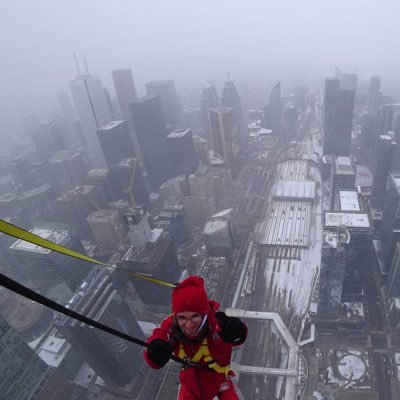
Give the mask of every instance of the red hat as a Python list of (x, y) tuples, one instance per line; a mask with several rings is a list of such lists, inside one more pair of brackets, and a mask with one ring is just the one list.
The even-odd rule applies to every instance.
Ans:
[(177, 285), (177, 287), (173, 289), (172, 296), (172, 310), (174, 314), (187, 311), (200, 313), (201, 314), (206, 314), (210, 309), (208, 302), (208, 297), (204, 288), (204, 281), (201, 277), (195, 276), (191, 276), (186, 279)]

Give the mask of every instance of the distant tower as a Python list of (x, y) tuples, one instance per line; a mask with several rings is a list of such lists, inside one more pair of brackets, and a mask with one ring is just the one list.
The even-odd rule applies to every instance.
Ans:
[(370, 78), (369, 85), (367, 103), (367, 113), (371, 115), (375, 115), (377, 112), (378, 108), (381, 104), (382, 100), (382, 94), (380, 91), (380, 77), (378, 76), (374, 76)]
[(203, 87), (201, 99), (201, 109), (203, 124), (205, 135), (204, 139), (206, 139), (210, 147), (212, 144), (211, 131), (210, 126), (209, 113), (209, 109), (214, 108), (219, 106), (219, 100), (217, 91), (214, 85), (211, 81), (208, 81), (204, 87)]
[(356, 92), (357, 91), (357, 87), (358, 75), (354, 73), (343, 73), (341, 77), (341, 86), (345, 88), (346, 87), (350, 88)]
[(106, 168), (106, 163), (97, 135), (97, 130), (111, 121), (111, 117), (103, 86), (99, 77), (88, 75), (80, 75), (75, 79), (69, 82), (71, 92), (79, 118), (84, 138), (87, 145), (87, 149), (92, 163), (95, 168)]
[(349, 156), (351, 149), (351, 139), (353, 115), (354, 95), (354, 90), (340, 87), (340, 81), (336, 78), (327, 78), (325, 86), (324, 119), (324, 128), (323, 151), (323, 155), (331, 154), (339, 156)]
[(166, 146), (166, 140), (167, 134), (160, 96), (154, 96), (152, 97), (143, 97), (132, 103), (130, 103), (130, 107), (133, 119), (136, 134), (139, 142), (144, 165), (148, 176), (148, 180), (153, 191), (158, 191), (162, 183), (170, 177), (169, 163)]
[(396, 142), (388, 135), (379, 135), (378, 142), (376, 152), (376, 169), (373, 178), (371, 197), (371, 207), (375, 209), (383, 209), (386, 184), (388, 176), (391, 166), (393, 156), (396, 146)]
[(281, 117), (282, 109), (281, 90), (281, 86), (279, 81), (271, 91), (268, 104), (264, 110), (264, 119), (263, 124), (264, 128), (271, 129), (274, 136), (280, 137), (281, 133)]
[(140, 148), (135, 131), (129, 104), (137, 100), (136, 90), (131, 69), (121, 69), (112, 71), (112, 76), (122, 118), (127, 122), (128, 126), (132, 139), (136, 156), (142, 161), (140, 150)]
[(180, 127), (181, 119), (181, 114), (179, 108), (179, 100), (175, 88), (175, 84), (173, 80), (160, 80), (156, 81), (153, 81), (146, 83), (146, 93), (148, 97), (155, 96), (159, 96), (160, 98), (166, 124), (169, 129), (168, 130), (175, 128)]

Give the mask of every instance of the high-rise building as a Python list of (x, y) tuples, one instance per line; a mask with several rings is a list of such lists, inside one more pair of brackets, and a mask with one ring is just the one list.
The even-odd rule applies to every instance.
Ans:
[(229, 226), (229, 222), (223, 220), (215, 219), (206, 223), (202, 232), (206, 247), (209, 255), (218, 257), (221, 256), (229, 258), (232, 258), (234, 244), (232, 235), (231, 230)]
[(354, 73), (343, 73), (340, 79), (341, 81), (341, 86), (345, 88), (346, 87), (351, 88), (355, 92), (357, 91), (357, 87), (358, 75)]
[(379, 76), (373, 76), (370, 78), (369, 85), (367, 103), (367, 113), (371, 115), (373, 115), (377, 113), (378, 108), (381, 104), (382, 100), (382, 94), (380, 91), (380, 80)]
[(298, 113), (297, 109), (294, 105), (288, 104), (283, 107), (282, 112), (282, 139), (287, 143), (292, 140), (296, 136), (296, 132), (298, 117)]
[(133, 158), (134, 153), (132, 140), (129, 131), (127, 121), (113, 121), (108, 124), (98, 129), (97, 133), (106, 162), (109, 167), (120, 162), (124, 159)]
[(240, 146), (238, 142), (238, 127), (236, 123), (236, 119), (232, 108), (214, 108), (209, 110), (210, 125), (211, 129), (212, 145), (214, 152), (221, 156), (226, 163), (228, 168), (231, 172), (233, 179), (238, 175), (240, 169), (239, 150)]
[(192, 133), (191, 129), (177, 129), (169, 134), (167, 137), (167, 146), (169, 158), (171, 161), (171, 176), (185, 175), (187, 176), (195, 172), (198, 166), (198, 160), (194, 145)]
[(323, 154), (331, 154), (339, 156), (346, 156), (350, 155), (351, 145), (351, 139), (353, 115), (354, 95), (354, 90), (347, 88), (341, 88), (339, 79), (334, 78), (327, 78), (325, 84), (324, 123)]
[(378, 141), (376, 152), (376, 168), (373, 177), (371, 196), (370, 202), (372, 208), (377, 209), (383, 209), (386, 184), (389, 172), (391, 168), (394, 152), (396, 148), (396, 144), (393, 140), (389, 135), (380, 135)]
[(281, 133), (281, 117), (282, 109), (281, 88), (280, 81), (272, 89), (270, 95), (268, 104), (264, 110), (264, 116), (263, 127), (272, 130), (272, 134), (275, 136), (280, 137)]
[(387, 300), (394, 298), (400, 297), (400, 243), (396, 243), (396, 246), (392, 263), (386, 286), (385, 287), (385, 294)]
[(385, 104), (378, 108), (377, 113), (377, 126), (378, 132), (376, 132), (380, 135), (384, 135), (388, 134), (389, 131), (392, 131), (393, 117), (393, 106), (389, 104)]
[(219, 106), (219, 102), (218, 93), (212, 81), (208, 81), (204, 87), (203, 87), (201, 99), (201, 111), (203, 124), (204, 134), (204, 139), (208, 141), (209, 146), (212, 146), (211, 128), (210, 126), (209, 111), (211, 108), (215, 108)]
[[(140, 390), (140, 383), (143, 378), (143, 368), (142, 349), (137, 345), (92, 327), (60, 314), (55, 321), (55, 326), (72, 346), (98, 375), (110, 386), (123, 386), (131, 384), (134, 379), (138, 383), (132, 386), (132, 390)], [(144, 340), (144, 335), (131, 311), (119, 292), (113, 284), (108, 272), (104, 268), (92, 270), (83, 284), (77, 290), (68, 304), (68, 308), (92, 318), (101, 323), (131, 336)]]
[(57, 152), (50, 160), (50, 166), (53, 178), (53, 185), (59, 194), (63, 193), (75, 187), (84, 183), (86, 177), (87, 171), (82, 158), (81, 154), (75, 151), (65, 150)]
[(186, 218), (186, 213), (183, 205), (170, 204), (165, 206), (160, 213), (156, 218), (156, 228), (166, 229), (170, 233), (172, 241), (173, 241), (176, 247), (188, 240), (189, 236), (189, 227)]
[(91, 229), (96, 242), (98, 244), (103, 248), (116, 250), (125, 238), (125, 233), (123, 230), (123, 224), (118, 211), (109, 209), (103, 209), (91, 213), (87, 218), (87, 220)]
[(71, 92), (78, 115), (84, 139), (86, 143), (89, 156), (94, 168), (106, 168), (107, 166), (97, 135), (97, 130), (110, 122), (111, 118), (103, 86), (99, 77), (88, 75), (80, 75), (73, 80), (69, 82)]
[(67, 92), (62, 92), (57, 94), (57, 98), (62, 114), (62, 115), (68, 124), (72, 125), (75, 120), (76, 122), (76, 114), (71, 102), (69, 96)]
[(179, 200), (183, 196), (184, 192), (185, 186), (187, 186), (187, 181), (185, 175), (181, 175), (171, 178), (164, 182), (160, 187), (160, 194), (162, 199), (164, 203), (167, 202), (175, 202)]
[(332, 170), (331, 183), (331, 210), (334, 210), (336, 205), (334, 200), (337, 198), (337, 194), (339, 190), (354, 190), (355, 186), (356, 172), (354, 164), (349, 157), (335, 157), (333, 166)]
[[(58, 285), (62, 286), (66, 285), (73, 293), (80, 285), (92, 266), (88, 263), (65, 255), (18, 239), (10, 248), (10, 253), (17, 262), (26, 269), (26, 274), (32, 281), (37, 288), (43, 293), (47, 292)], [(77, 252), (84, 253), (84, 249), (78, 240), (72, 237), (69, 231), (40, 228), (34, 228), (30, 232), (55, 243), (66, 247)]]
[(159, 96), (160, 98), (165, 120), (166, 126), (174, 128), (179, 128), (181, 124), (181, 113), (179, 107), (179, 100), (175, 88), (175, 84), (173, 80), (159, 80), (157, 81), (152, 81), (145, 84), (146, 89), (146, 93), (148, 97)]
[(121, 69), (112, 71), (112, 76), (122, 118), (125, 120), (128, 126), (133, 143), (135, 155), (137, 156), (139, 160), (142, 160), (141, 156), (140, 147), (135, 130), (135, 129), (129, 104), (137, 100), (136, 90), (133, 78), (132, 70), (128, 69)]
[(210, 161), (209, 149), (209, 145), (207, 141), (201, 137), (197, 135), (194, 135), (193, 138), (194, 145), (197, 157), (199, 161), (206, 165), (209, 165)]
[(160, 96), (154, 96), (152, 97), (143, 97), (130, 104), (135, 130), (139, 142), (144, 165), (150, 185), (153, 191), (158, 191), (161, 184), (170, 177), (170, 161), (168, 157), (166, 146), (166, 140), (167, 134)]
[(55, 369), (48, 366), (21, 338), (0, 314), (0, 398), (6, 400), (20, 400), (24, 399), (35, 400), (84, 400), (86, 398), (78, 388), (71, 383)]
[(95, 186), (99, 187), (100, 193), (104, 193), (106, 198), (107, 202), (120, 198), (120, 193), (114, 192), (114, 187), (112, 183), (112, 171), (109, 169), (93, 169), (88, 172), (86, 180), (86, 184), (90, 186)]

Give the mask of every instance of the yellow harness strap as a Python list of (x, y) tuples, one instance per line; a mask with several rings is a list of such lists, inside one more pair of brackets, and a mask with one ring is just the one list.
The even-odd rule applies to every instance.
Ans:
[[(230, 370), (230, 366), (228, 365), (224, 367), (219, 365), (212, 357), (209, 350), (208, 345), (207, 338), (205, 338), (199, 348), (195, 355), (189, 361), (197, 363), (202, 360), (206, 363), (208, 367), (218, 373), (222, 373), (227, 376)], [(189, 359), (185, 353), (182, 343), (180, 343), (178, 357), (184, 359)]]

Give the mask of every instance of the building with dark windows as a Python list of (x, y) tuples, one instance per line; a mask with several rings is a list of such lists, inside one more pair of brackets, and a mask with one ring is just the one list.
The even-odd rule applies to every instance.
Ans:
[[(73, 293), (81, 284), (91, 268), (91, 264), (39, 246), (18, 239), (15, 243), (10, 246), (10, 253), (16, 261), (25, 271), (27, 276), (42, 293), (46, 293), (53, 287), (66, 285)], [(43, 228), (34, 228), (30, 232), (55, 243), (66, 247), (77, 252), (84, 253), (84, 249), (78, 240), (71, 236), (68, 231)]]
[(383, 209), (385, 192), (386, 184), (389, 172), (391, 168), (394, 152), (396, 148), (396, 144), (393, 140), (389, 135), (380, 135), (378, 141), (376, 151), (376, 166), (372, 184), (371, 198), (370, 200), (371, 208), (376, 209)]
[(280, 82), (278, 82), (272, 89), (270, 94), (269, 101), (267, 105), (264, 110), (264, 114), (263, 127), (272, 130), (272, 134), (275, 136), (280, 137), (281, 133), (281, 118), (282, 110), (281, 87)]
[(388, 132), (392, 131), (393, 121), (393, 106), (389, 104), (385, 104), (378, 108), (377, 113), (377, 128), (378, 132), (376, 132), (380, 135), (384, 135), (388, 134)]
[(379, 76), (372, 76), (370, 79), (369, 84), (367, 102), (367, 113), (370, 115), (376, 115), (378, 109), (381, 105), (382, 101), (382, 94), (380, 91), (380, 80)]
[(203, 88), (201, 98), (201, 111), (203, 124), (204, 134), (204, 139), (208, 142), (209, 146), (212, 146), (211, 129), (210, 127), (209, 110), (216, 107), (220, 105), (217, 91), (212, 81), (208, 81)]
[(385, 288), (385, 293), (387, 301), (392, 298), (400, 298), (400, 243), (397, 243), (396, 246), (393, 259), (388, 278)]
[(335, 157), (331, 175), (331, 210), (334, 210), (336, 206), (335, 201), (337, 194), (339, 190), (352, 190), (355, 188), (356, 172), (354, 164), (350, 157)]
[(323, 143), (323, 155), (330, 154), (341, 156), (349, 156), (351, 148), (351, 139), (353, 115), (354, 97), (354, 89), (341, 87), (339, 79), (335, 78), (327, 78), (325, 82), (325, 87), (323, 123), (324, 134)]
[(113, 121), (108, 124), (98, 129), (97, 132), (98, 137), (104, 156), (106, 162), (109, 167), (120, 162), (124, 159), (134, 158), (134, 152), (132, 140), (129, 131), (128, 125), (126, 121)]
[[(121, 387), (131, 384), (131, 391), (139, 393), (141, 384), (143, 380), (144, 367), (141, 347), (135, 344), (84, 324), (64, 315), (59, 315), (54, 324), (72, 347), (104, 381), (107, 385)], [(70, 300), (67, 307), (114, 329), (144, 341), (144, 335), (130, 309), (113, 283), (110, 275), (104, 268), (91, 270), (84, 283), (78, 287), (74, 295)]]
[(169, 127), (176, 128), (180, 127), (181, 123), (181, 113), (180, 108), (179, 99), (176, 93), (175, 84), (173, 80), (158, 80), (145, 83), (147, 97), (159, 96), (161, 101), (162, 108), (165, 120), (165, 124)]
[(157, 228), (166, 229), (170, 234), (173, 242), (176, 247), (185, 242), (189, 239), (189, 227), (184, 206), (176, 204), (167, 204), (161, 211), (159, 215), (156, 217), (155, 222)]
[(198, 166), (198, 160), (194, 145), (192, 133), (191, 129), (177, 129), (169, 134), (167, 137), (167, 146), (169, 158), (171, 161), (171, 176), (185, 175), (187, 176), (195, 172)]
[(130, 104), (135, 130), (140, 146), (142, 156), (145, 169), (147, 173), (147, 179), (153, 191), (158, 191), (162, 183), (170, 177), (170, 163), (168, 157), (166, 142), (167, 134), (163, 112), (160, 97), (154, 96), (152, 97), (143, 97)]
[(21, 338), (0, 314), (0, 397), (5, 400), (20, 400), (24, 399), (35, 400), (83, 400), (87, 399), (82, 389), (72, 384), (56, 369), (48, 366)]

